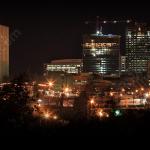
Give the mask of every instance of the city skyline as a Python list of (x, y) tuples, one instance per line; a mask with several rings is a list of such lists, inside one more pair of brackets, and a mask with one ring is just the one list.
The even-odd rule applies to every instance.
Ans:
[(116, 135), (136, 135), (145, 134), (149, 135), (150, 109), (150, 22), (149, 7), (146, 3), (119, 2), (112, 1), (100, 2), (89, 1), (79, 3), (71, 1), (71, 3), (67, 2), (59, 3), (29, 3), (25, 2), (18, 3), (12, 2), (6, 3), (2, 2), (0, 12), (0, 118), (1, 122), (0, 127), (0, 131), (1, 135), (34, 135), (38, 136), (69, 135), (98, 135), (102, 137)]
[[(6, 11), (2, 8), (0, 11), (0, 24), (6, 25), (10, 27), (12, 37), (10, 49), (10, 58), (11, 68), (10, 72), (13, 74), (23, 72), (29, 69), (32, 73), (42, 73), (43, 63), (48, 62), (54, 59), (67, 58), (80, 58), (82, 55), (82, 45), (81, 47), (82, 39), (82, 35), (89, 30), (92, 34), (93, 31), (94, 33), (95, 25), (86, 26), (85, 21), (89, 20), (96, 21), (96, 16), (100, 16), (103, 20), (106, 19), (110, 20), (119, 19), (121, 20), (126, 19), (133, 19), (146, 22), (149, 20), (148, 11), (144, 5), (139, 13), (139, 5), (133, 8), (131, 3), (126, 12), (127, 5), (122, 6), (118, 4), (118, 5), (107, 6), (107, 8), (101, 8), (95, 5), (91, 7), (90, 4), (79, 4), (71, 5), (65, 3), (61, 5), (51, 4), (40, 4), (38, 3), (34, 5), (32, 4), (28, 6), (27, 4), (18, 4), (13, 3), (12, 7), (7, 6), (8, 11)], [(6, 4), (4, 4), (5, 9)], [(110, 11), (105, 11), (108, 9)]]

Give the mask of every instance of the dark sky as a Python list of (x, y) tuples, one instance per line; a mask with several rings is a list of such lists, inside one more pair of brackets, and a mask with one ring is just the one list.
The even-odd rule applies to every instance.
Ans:
[[(98, 16), (103, 19), (133, 19), (145, 21), (149, 21), (150, 17), (148, 5), (144, 4), (129, 4), (126, 0), (125, 2), (115, 3), (116, 2), (111, 3), (108, 1), (105, 3), (101, 1), (97, 2), (91, 1), (92, 2), (74, 3), (73, 2), (67, 3), (59, 3), (55, 4), (49, 3), (22, 3), (24, 2), (16, 3), (10, 3), (0, 5), (0, 24), (2, 24), (10, 26), (11, 35), (10, 58), (10, 67), (11, 73), (18, 73), (23, 72), (29, 69), (31, 72), (40, 73), (42, 72), (42, 66), (44, 62), (49, 62), (53, 59), (66, 58), (80, 58), (82, 55), (82, 49), (81, 45), (82, 39), (82, 35), (88, 31), (88, 30), (92, 32), (91, 26), (87, 26), (83, 23), (88, 20), (95, 20), (97, 15)], [(93, 24), (93, 30), (96, 25)], [(15, 33), (18, 36), (14, 36)]]

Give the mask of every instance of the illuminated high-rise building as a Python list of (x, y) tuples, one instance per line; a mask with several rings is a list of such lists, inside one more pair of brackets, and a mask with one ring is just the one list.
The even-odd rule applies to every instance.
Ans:
[(120, 76), (120, 36), (116, 35), (108, 34), (109, 35), (104, 35), (100, 32), (95, 33), (97, 34), (86, 35), (84, 36), (83, 41), (83, 71), (85, 72), (89, 72), (101, 74), (104, 76)]
[(0, 26), (0, 82), (2, 82), (5, 77), (9, 77), (9, 28), (5, 26), (1, 25)]
[(147, 72), (148, 70), (148, 63), (150, 60), (150, 28), (145, 24), (139, 24), (138, 23), (128, 26), (126, 34), (126, 63), (127, 71), (129, 72), (138, 73)]

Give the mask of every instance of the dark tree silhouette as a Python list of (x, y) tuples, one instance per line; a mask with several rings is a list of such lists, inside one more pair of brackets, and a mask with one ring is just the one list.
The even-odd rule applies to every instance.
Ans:
[(29, 124), (30, 124), (32, 117), (32, 111), (33, 111), (29, 106), (28, 104), (29, 100), (28, 92), (21, 77), (17, 78), (10, 84), (3, 87), (0, 92), (0, 115), (1, 125), (0, 123), (1, 129), (10, 129), (23, 128)]

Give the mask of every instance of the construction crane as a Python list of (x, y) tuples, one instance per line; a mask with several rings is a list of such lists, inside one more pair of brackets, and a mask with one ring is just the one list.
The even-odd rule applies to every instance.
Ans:
[(102, 25), (107, 24), (116, 24), (121, 23), (128, 24), (132, 22), (132, 20), (100, 20), (99, 16), (97, 16), (97, 18), (96, 22), (94, 21), (86, 21), (85, 24), (97, 23), (96, 24), (96, 33), (98, 34), (102, 34)]

